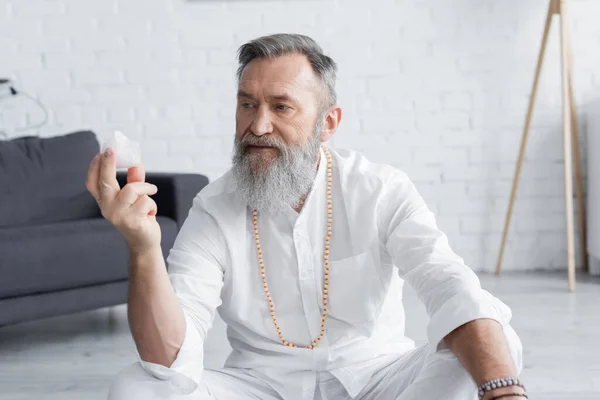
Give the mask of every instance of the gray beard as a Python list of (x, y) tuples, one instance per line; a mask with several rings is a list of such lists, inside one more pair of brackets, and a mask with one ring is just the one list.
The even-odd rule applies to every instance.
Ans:
[[(234, 145), (232, 174), (239, 194), (247, 206), (258, 211), (273, 214), (280, 214), (286, 210), (297, 205), (301, 197), (309, 192), (314, 181), (321, 142), (320, 137), (322, 124), (317, 125), (313, 135), (306, 144), (299, 146), (289, 146), (281, 139), (268, 134), (258, 137), (250, 133), (245, 134), (241, 140), (235, 139)], [(273, 158), (260, 152), (247, 152), (247, 145), (257, 145), (272, 146), (277, 149), (277, 155)]]

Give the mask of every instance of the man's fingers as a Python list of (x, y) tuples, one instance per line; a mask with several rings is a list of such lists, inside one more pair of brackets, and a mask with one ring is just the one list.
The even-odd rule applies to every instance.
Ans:
[(152, 199), (147, 195), (141, 195), (132, 206), (132, 210), (135, 210), (136, 213), (143, 216), (150, 215), (157, 215), (157, 206), (153, 199)]
[(100, 195), (100, 199), (103, 204), (108, 204), (113, 201), (121, 189), (116, 178), (116, 155), (113, 149), (110, 148), (102, 154), (100, 162), (100, 170), (98, 186)]
[(158, 189), (155, 185), (143, 182), (136, 182), (125, 185), (118, 195), (117, 199), (116, 201), (123, 207), (130, 207), (138, 200), (140, 196), (147, 195), (153, 195), (157, 193)]
[(140, 164), (135, 166), (128, 169), (127, 180), (128, 183), (139, 182), (144, 182), (145, 178), (145, 169), (142, 162)]
[(97, 153), (91, 162), (88, 171), (86, 182), (86, 188), (93, 196), (97, 201), (100, 199), (100, 195), (98, 185), (100, 165), (99, 161), (102, 153)]

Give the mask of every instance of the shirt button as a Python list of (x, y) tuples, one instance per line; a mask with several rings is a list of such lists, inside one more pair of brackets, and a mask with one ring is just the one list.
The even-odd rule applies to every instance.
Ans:
[(300, 278), (301, 280), (305, 280), (309, 278), (309, 274), (307, 269), (305, 268), (300, 268), (299, 273), (300, 271)]

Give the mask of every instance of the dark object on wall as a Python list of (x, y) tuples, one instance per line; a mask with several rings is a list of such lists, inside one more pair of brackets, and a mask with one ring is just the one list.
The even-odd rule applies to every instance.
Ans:
[[(17, 91), (13, 85), (11, 85), (12, 81), (9, 79), (2, 78), (0, 81), (0, 86), (9, 85), (9, 95), (0, 95), (0, 103), (4, 100), (11, 98), (18, 95), (23, 97), (34, 103), (42, 112), (43, 116), (41, 120), (35, 123), (20, 127), (14, 128), (10, 131), (19, 133), (37, 129), (43, 126), (47, 123), (49, 114), (47, 109), (40, 100), (22, 91)], [(14, 135), (9, 134), (6, 127), (0, 126), (0, 139), (9, 138)]]
[[(85, 179), (90, 161), (100, 149), (94, 132), (84, 131), (51, 138), (29, 137), (0, 142), (0, 326), (35, 319), (126, 303), (129, 255), (124, 238), (101, 214), (94, 200), (85, 187)], [(157, 222), (161, 225), (163, 254), (166, 258), (178, 232), (189, 211), (194, 197), (209, 182), (205, 176), (197, 174), (177, 174), (148, 172), (145, 180), (158, 186), (158, 194), (152, 197), (158, 204)], [(126, 172), (118, 172), (117, 178), (122, 186), (126, 181)]]

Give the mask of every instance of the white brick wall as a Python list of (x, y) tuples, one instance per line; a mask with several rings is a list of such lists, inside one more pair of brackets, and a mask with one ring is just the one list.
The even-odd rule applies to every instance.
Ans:
[[(117, 127), (142, 142), (148, 170), (198, 171), (214, 179), (228, 169), (234, 126), (235, 50), (246, 41), (257, 36), (280, 31), (305, 33), (315, 38), (339, 64), (339, 98), (346, 115), (332, 145), (360, 150), (373, 160), (394, 165), (408, 172), (436, 213), (454, 248), (477, 270), (494, 268), (547, 6), (547, 0), (377, 0), (264, 1), (104, 0), (0, 0), (0, 75), (16, 80), (18, 88), (40, 97), (50, 110), (50, 122), (36, 133), (49, 136), (89, 127), (104, 136)], [(558, 42), (556, 23), (552, 31), (504, 265), (508, 269), (566, 268)], [(600, 26), (600, 0), (571, 0), (570, 4), (573, 43), (576, 104), (584, 107), (600, 88)], [(39, 116), (34, 109), (29, 116), (25, 102), (9, 101), (0, 108), (0, 124), (6, 129)]]

